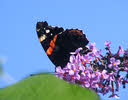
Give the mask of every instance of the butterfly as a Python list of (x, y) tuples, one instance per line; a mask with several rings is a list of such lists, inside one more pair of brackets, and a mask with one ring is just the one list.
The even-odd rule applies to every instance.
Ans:
[(48, 25), (47, 21), (37, 22), (36, 27), (37, 34), (41, 44), (45, 51), (47, 55), (52, 62), (56, 67), (59, 66), (63, 67), (62, 68), (66, 66), (66, 64), (69, 62), (70, 54), (71, 56), (70, 52), (74, 52), (76, 49), (80, 47), (85, 48), (85, 47), (88, 43), (89, 42), (86, 37), (86, 35), (81, 31), (83, 30), (75, 29), (65, 29), (61, 27), (55, 26), (57, 27), (54, 27), (50, 25)]

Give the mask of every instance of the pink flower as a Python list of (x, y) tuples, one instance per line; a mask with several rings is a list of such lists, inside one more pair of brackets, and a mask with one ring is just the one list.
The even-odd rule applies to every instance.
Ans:
[(105, 46), (109, 47), (111, 43), (110, 41), (109, 43), (108, 39), (104, 44), (105, 44)]
[(100, 74), (101, 78), (104, 79), (108, 79), (109, 75), (105, 74), (108, 72), (105, 70), (103, 70)]
[(118, 65), (120, 64), (120, 60), (116, 60), (113, 56), (111, 59), (110, 57), (110, 63), (112, 63), (107, 66), (110, 68), (114, 68), (112, 69), (118, 70), (119, 69)]
[(56, 74), (55, 72), (56, 76), (57, 76), (61, 78), (63, 78), (63, 76), (65, 72), (63, 69), (62, 70), (60, 66), (56, 68)]
[[(101, 50), (99, 50), (95, 47), (95, 43), (91, 43), (88, 48), (89, 50), (90, 51), (86, 54), (81, 54), (79, 53), (82, 48), (78, 48), (75, 52), (71, 53), (75, 55), (71, 55), (69, 61), (66, 66), (62, 69), (61, 67), (57, 67), (56, 70), (56, 76), (60, 77), (60, 78), (65, 80), (71, 83), (73, 83), (81, 85), (82, 87), (86, 87), (97, 92), (97, 93), (101, 93), (104, 95), (107, 93), (112, 92), (112, 95), (109, 96), (109, 98), (116, 97), (114, 98), (119, 98), (119, 97), (116, 93), (115, 95), (115, 90), (118, 91), (121, 84), (122, 84), (124, 87), (126, 83), (128, 83), (127, 78), (128, 80), (128, 75), (125, 76), (127, 77), (120, 76), (120, 71), (124, 72), (128, 71), (128, 50), (124, 52), (124, 51), (120, 45), (117, 53), (115, 54), (111, 53), (111, 51), (109, 48), (109, 47), (111, 43), (112, 42), (106, 41), (105, 44), (107, 52), (104, 57), (102, 54), (101, 56)], [(122, 54), (123, 54), (123, 56), (119, 55)]]

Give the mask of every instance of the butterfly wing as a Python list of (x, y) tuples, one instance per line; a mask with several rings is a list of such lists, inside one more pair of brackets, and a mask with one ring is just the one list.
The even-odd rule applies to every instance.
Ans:
[(36, 28), (38, 36), (39, 39), (45, 51), (49, 58), (53, 63), (56, 66), (61, 66), (62, 68), (65, 67), (65, 66), (69, 60), (70, 54), (70, 52), (74, 52), (77, 48), (81, 47), (85, 47), (88, 43), (89, 42), (86, 37), (81, 30), (75, 29), (69, 29), (65, 30), (61, 27), (55, 27), (49, 26), (47, 22), (38, 22), (37, 24), (37, 28)]

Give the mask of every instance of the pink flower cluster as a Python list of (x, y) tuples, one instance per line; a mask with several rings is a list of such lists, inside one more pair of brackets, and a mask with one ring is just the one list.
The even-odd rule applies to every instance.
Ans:
[[(120, 45), (119, 48), (116, 54), (112, 54), (110, 47), (111, 42), (107, 41), (106, 40), (105, 44), (107, 52), (106, 53), (104, 56), (101, 54), (101, 50), (99, 50), (95, 47), (95, 43), (90, 43), (88, 47), (88, 52), (84, 53), (86, 54), (82, 54), (79, 52), (83, 49), (82, 48), (78, 48), (75, 52), (71, 52), (72, 56), (71, 54), (70, 59), (66, 66), (62, 69), (61, 66), (57, 67), (56, 70), (56, 76), (60, 77), (60, 78), (72, 83), (78, 84), (82, 86), (82, 87), (86, 87), (97, 92), (97, 93), (101, 93), (104, 95), (107, 93), (111, 92), (112, 93), (109, 97), (109, 98), (116, 97), (114, 98), (119, 98), (119, 96), (115, 93), (119, 91), (120, 84), (121, 86), (122, 84), (124, 88), (125, 86), (125, 84), (128, 83), (127, 78), (128, 80), (128, 50), (124, 51)], [(126, 72), (127, 72), (126, 76), (119, 75), (121, 71)], [(121, 56), (122, 55), (124, 56)]]

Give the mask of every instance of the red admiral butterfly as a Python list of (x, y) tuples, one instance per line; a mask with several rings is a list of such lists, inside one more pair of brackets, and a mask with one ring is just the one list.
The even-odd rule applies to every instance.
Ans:
[(67, 29), (65, 30), (61, 27), (55, 27), (48, 25), (49, 24), (45, 21), (43, 22), (37, 22), (36, 28), (37, 34), (41, 44), (42, 44), (43, 47), (50, 60), (52, 61), (55, 66), (61, 66), (62, 68), (65, 67), (65, 66), (69, 60), (70, 54), (70, 52), (74, 52), (77, 48), (82, 47), (84, 48), (88, 43), (89, 42), (86, 37), (85, 34), (83, 34), (82, 30), (76, 29)]

